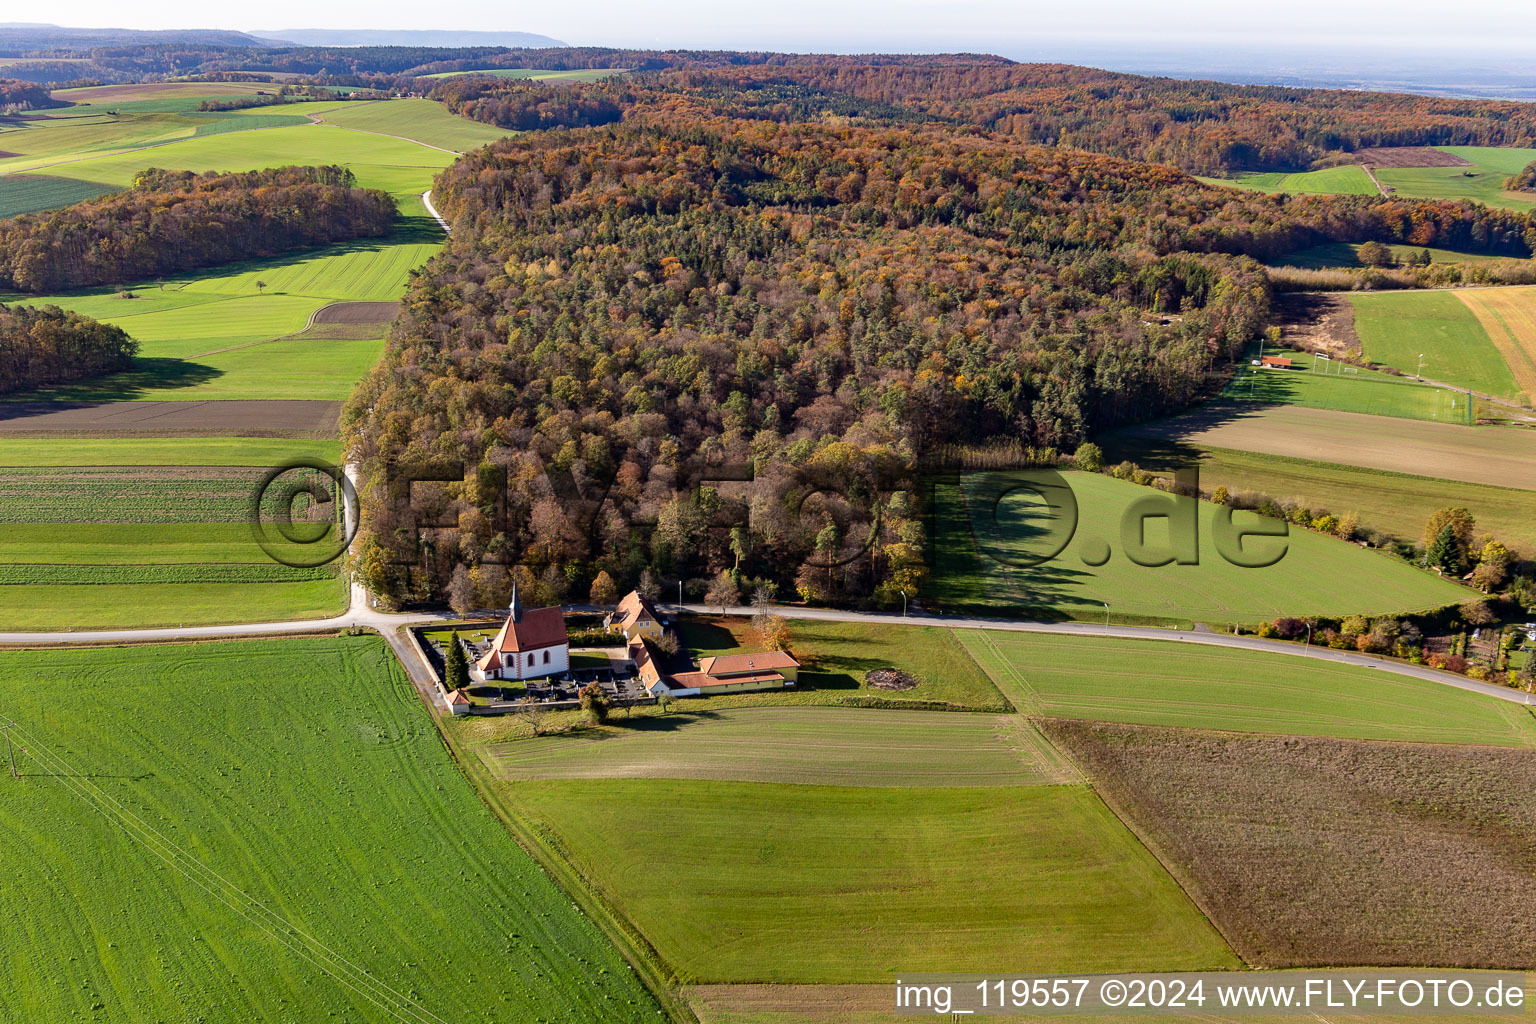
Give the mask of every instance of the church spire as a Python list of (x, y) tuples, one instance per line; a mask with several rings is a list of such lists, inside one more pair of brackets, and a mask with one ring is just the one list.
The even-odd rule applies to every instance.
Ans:
[(514, 577), (511, 601), (509, 607), (510, 618), (513, 623), (520, 621), (522, 613), (522, 607), (518, 599), (517, 586), (517, 582)]

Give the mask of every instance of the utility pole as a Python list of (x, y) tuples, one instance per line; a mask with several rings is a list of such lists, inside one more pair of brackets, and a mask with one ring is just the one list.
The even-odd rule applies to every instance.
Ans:
[(14, 754), (10, 738), (9, 731), (12, 723), (6, 722), (3, 727), (6, 739), (8, 756), (10, 764), (10, 770), (13, 778), (20, 779), (15, 765)]

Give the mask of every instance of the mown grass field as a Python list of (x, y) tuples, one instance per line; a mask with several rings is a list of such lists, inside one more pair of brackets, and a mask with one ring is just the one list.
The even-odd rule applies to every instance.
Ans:
[(1355, 511), (1366, 529), (1382, 530), (1407, 541), (1418, 541), (1429, 517), (1440, 507), (1466, 507), (1476, 516), (1479, 533), (1487, 531), (1527, 556), (1536, 552), (1536, 521), (1530, 513), (1535, 498), (1519, 490), (1260, 453), (1125, 439), (1115, 441), (1107, 450), (1112, 460), (1129, 459), (1146, 469), (1167, 474), (1179, 466), (1198, 465), (1204, 490), (1225, 486), (1230, 490), (1263, 493), (1279, 500), (1293, 499), (1311, 508), (1324, 508), (1336, 514)]
[(649, 778), (810, 785), (943, 788), (1050, 784), (1078, 780), (1058, 763), (1026, 720), (1020, 716), (820, 707), (764, 707), (695, 712), (687, 705), (665, 716), (614, 720), (608, 727), (485, 745), (479, 752), (493, 775), (501, 780)]
[(1164, 860), (1174, 866), (1229, 941), (1250, 962), (1271, 967), (1355, 965), (1525, 968), (1536, 959), (1536, 938), (1525, 911), (1536, 899), (1531, 838), (1536, 829), (1536, 754), (1526, 749), (1247, 735), (1051, 720), (1043, 724), (1078, 760)]
[[(496, 784), (498, 796), (519, 815), (548, 829), (572, 864), (649, 942), (681, 980), (794, 983), (889, 982), (892, 970), (970, 971), (1004, 960), (1025, 971), (1232, 968), (1239, 964), (1170, 877), (1085, 785), (929, 789), (774, 785), (683, 780), (622, 779), (598, 781), (525, 781)], [(687, 865), (689, 878), (679, 884), (656, 884), (659, 864)]]
[(1464, 394), (1375, 371), (1348, 366), (1341, 362), (1315, 358), (1311, 353), (1266, 346), (1262, 354), (1289, 357), (1295, 365), (1287, 370), (1240, 365), (1222, 396), (1237, 401), (1298, 406), (1430, 421), (1466, 424), (1472, 423), (1473, 407)]
[(1502, 183), (1536, 158), (1536, 149), (1444, 146), (1437, 148), (1468, 160), (1473, 166), (1418, 168), (1380, 168), (1375, 172), (1380, 180), (1401, 196), (1434, 199), (1469, 199), (1522, 212), (1536, 208), (1536, 200), (1527, 195), (1505, 191)]
[(0, 968), (8, 1020), (87, 1020), (128, 1023), (197, 1017), (212, 1024), (306, 1020), (655, 1021), (658, 1008), (615, 952), (487, 812), (451, 761), (411, 686), (379, 638), (315, 638), (80, 651), (8, 652), (0, 662), (0, 709), (13, 720), (20, 781), (6, 775), (0, 827), (6, 838), (0, 908), (12, 922)]
[(1536, 748), (1536, 718), (1522, 706), (1425, 680), (1285, 654), (1219, 648), (1165, 641), (956, 629), (960, 641), (1014, 702), (1036, 716), (1247, 732)]
[(410, 98), (378, 101), (356, 102), (336, 106), (320, 115), (326, 123), (351, 129), (404, 137), (426, 145), (461, 152), (467, 152), (513, 134), (495, 126), (458, 117), (450, 113), (440, 103), (422, 98)]
[(1504, 359), (1471, 309), (1451, 291), (1405, 291), (1349, 297), (1355, 309), (1355, 324), (1366, 358), (1413, 375), (1418, 372), (1419, 356), (1423, 354), (1423, 375), (1428, 378), (1506, 398), (1521, 391)]
[[(928, 608), (1103, 621), (1107, 612), (1117, 621), (1247, 623), (1289, 615), (1409, 612), (1465, 601), (1470, 591), (1389, 557), (1295, 527), (1286, 539), (1254, 538), (1244, 550), (1284, 556), (1266, 568), (1246, 568), (1231, 564), (1220, 554), (1213, 539), (1217, 505), (1198, 503), (1198, 564), (1145, 567), (1128, 559), (1122, 530), (1128, 510), (1141, 499), (1171, 498), (1160, 492), (1098, 475), (1073, 472), (1063, 475), (1076, 496), (1079, 518), (1071, 540), (1058, 557), (1034, 566), (1019, 563), (1051, 553), (1043, 541), (1046, 532), (1069, 524), (1058, 506), (1048, 506), (1020, 486), (1017, 474), (965, 474), (956, 481), (936, 480), (933, 491), (934, 575), (923, 596)], [(1167, 519), (1151, 519), (1145, 529), (1149, 560), (1170, 556)], [(1233, 522), (1246, 529), (1260, 523), (1257, 515), (1238, 512)]]
[(1377, 195), (1378, 191), (1362, 167), (1354, 163), (1315, 171), (1287, 173), (1277, 172), (1250, 172), (1237, 174), (1230, 178), (1199, 178), (1208, 184), (1270, 192), (1283, 192), (1299, 194), (1332, 194)]
[[(1285, 255), (1270, 261), (1270, 265), (1320, 269), (1340, 267), (1353, 268), (1365, 266), (1358, 259), (1359, 243), (1334, 242), (1315, 246)], [(1434, 263), (1491, 262), (1498, 258), (1482, 254), (1466, 253), (1433, 247), (1427, 247)], [(1387, 246), (1400, 262), (1418, 255), (1427, 248), (1400, 244), (1394, 244)]]

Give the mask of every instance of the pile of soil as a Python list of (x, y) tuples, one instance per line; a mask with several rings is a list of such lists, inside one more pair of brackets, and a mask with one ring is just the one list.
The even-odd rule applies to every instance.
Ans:
[(900, 691), (915, 688), (918, 684), (918, 680), (909, 674), (892, 668), (883, 668), (868, 672), (866, 682), (870, 687), (885, 690)]

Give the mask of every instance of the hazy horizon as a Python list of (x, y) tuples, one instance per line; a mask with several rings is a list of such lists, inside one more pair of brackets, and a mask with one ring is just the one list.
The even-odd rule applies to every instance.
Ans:
[(400, 0), (343, 0), (324, 6), (281, 0), (260, 7), (261, 25), (252, 24), (250, 7), (212, 7), (183, 0), (167, 0), (150, 8), (127, 8), (97, 0), (60, 0), (38, 22), (67, 27), (149, 29), (221, 29), (270, 34), (285, 29), (331, 29), (513, 31), (547, 35), (574, 45), (662, 48), (759, 49), (838, 52), (988, 52), (1019, 59), (1084, 45), (1123, 47), (1172, 46), (1185, 51), (1242, 46), (1320, 50), (1368, 47), (1359, 56), (1378, 57), (1381, 50), (1519, 53), (1536, 42), (1536, 16), (1527, 8), (1501, 2), (1474, 23), (1498, 28), (1472, 33), (1460, 12), (1423, 0), (1396, 5), (1388, 22), (1378, 9), (1307, 0), (1289, 4), (1284, 19), (1213, 0), (1184, 0), (1156, 7), (1129, 0), (1108, 0), (1089, 9), (1033, 2), (1013, 3), (1002, 0), (784, 0), (770, 8), (735, 9), (727, 15), (701, 0), (592, 0), (578, 7), (515, 7), (470, 0), (435, 8), (432, 16)]

